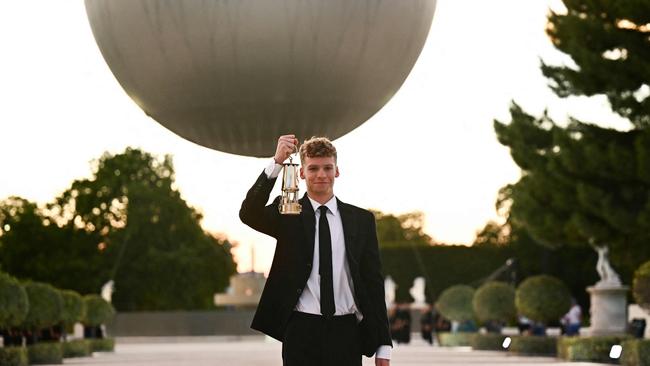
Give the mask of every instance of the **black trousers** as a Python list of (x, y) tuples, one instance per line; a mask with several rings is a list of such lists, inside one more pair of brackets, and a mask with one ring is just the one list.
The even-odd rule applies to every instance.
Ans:
[(294, 312), (289, 321), (285, 333), (282, 350), (283, 366), (361, 366), (361, 355), (359, 337), (359, 329), (355, 315), (334, 316), (330, 319), (326, 319), (322, 316), (298, 312)]

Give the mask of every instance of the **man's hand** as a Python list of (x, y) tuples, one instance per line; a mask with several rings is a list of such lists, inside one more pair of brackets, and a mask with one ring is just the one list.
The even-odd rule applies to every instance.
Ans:
[(298, 139), (292, 134), (284, 135), (279, 137), (275, 155), (274, 159), (277, 164), (282, 164), (292, 153), (297, 152)]
[(389, 366), (390, 362), (390, 360), (386, 359), (379, 358), (375, 358), (375, 365), (378, 366)]

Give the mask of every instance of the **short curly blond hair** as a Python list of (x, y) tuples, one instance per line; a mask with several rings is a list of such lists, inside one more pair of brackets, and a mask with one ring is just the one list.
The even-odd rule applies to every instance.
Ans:
[(327, 137), (318, 137), (314, 136), (309, 139), (304, 141), (299, 150), (301, 162), (304, 164), (306, 157), (333, 157), (335, 162), (337, 161), (337, 152), (335, 147)]

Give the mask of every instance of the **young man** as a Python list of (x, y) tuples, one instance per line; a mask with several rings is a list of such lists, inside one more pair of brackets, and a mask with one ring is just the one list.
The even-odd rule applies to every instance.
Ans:
[(282, 356), (284, 366), (310, 366), (314, 365), (361, 366), (361, 354), (371, 357), (375, 355), (375, 365), (388, 366), (392, 344), (388, 324), (374, 216), (368, 211), (342, 202), (333, 194), (334, 179), (339, 176), (336, 150), (329, 140), (321, 137), (308, 140), (300, 147), (300, 177), (306, 181), (307, 192), (300, 201), (302, 209), (301, 215), (281, 215), (278, 210), (280, 196), (267, 206), (270, 193), (286, 159), (297, 149), (298, 141), (294, 135), (284, 135), (279, 138), (274, 160), (259, 177), (247, 194), (240, 211), (240, 219), (250, 227), (275, 238), (277, 243), (271, 269), (251, 327), (283, 342)]

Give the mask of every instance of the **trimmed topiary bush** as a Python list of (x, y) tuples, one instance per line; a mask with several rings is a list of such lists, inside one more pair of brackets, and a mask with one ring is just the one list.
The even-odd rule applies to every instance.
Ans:
[(566, 286), (558, 279), (554, 277), (545, 275), (530, 277), (522, 282), (516, 290), (515, 299), (515, 303), (518, 313), (534, 321), (546, 324), (550, 321), (556, 320), (560, 318), (570, 309), (571, 303), (571, 298), (570, 293)]
[(95, 339), (89, 340), (91, 343), (91, 348), (93, 352), (114, 352), (115, 342), (114, 338), (103, 338), (101, 339)]
[(23, 286), (13, 277), (0, 271), (0, 329), (13, 327), (21, 325), (28, 313), (29, 307), (29, 303), (27, 294)]
[(640, 366), (650, 365), (650, 340), (644, 339), (633, 339), (624, 341), (622, 345), (623, 351), (621, 356), (620, 363), (625, 366)]
[(99, 295), (87, 295), (83, 298), (86, 306), (86, 315), (83, 324), (89, 326), (99, 326), (106, 323), (108, 321), (115, 315), (115, 311), (112, 305), (105, 300)]
[(65, 328), (72, 326), (77, 322), (81, 322), (85, 319), (86, 311), (86, 304), (80, 294), (74, 291), (70, 290), (61, 290), (60, 292), (63, 302), (63, 307), (62, 322)]
[(641, 307), (647, 311), (650, 311), (650, 260), (641, 265), (635, 272), (633, 282), (633, 293), (636, 303)]
[(92, 343), (88, 340), (82, 339), (74, 340), (62, 343), (63, 347), (63, 358), (83, 357), (92, 356)]
[(63, 353), (62, 344), (59, 342), (43, 342), (28, 346), (28, 356), (30, 364), (63, 364)]
[(608, 355), (613, 345), (620, 345), (625, 340), (630, 338), (626, 336), (595, 336), (593, 337), (559, 337), (557, 344), (558, 349), (557, 352), (558, 357), (570, 361), (583, 361), (609, 363), (613, 361)]
[(7, 366), (28, 366), (28, 358), (27, 349), (23, 347), (5, 347), (0, 349), (0, 365)]
[(495, 321), (505, 323), (516, 317), (515, 298), (515, 289), (511, 286), (502, 282), (487, 282), (476, 290), (472, 302), (474, 312), (481, 323)]
[(456, 285), (450, 287), (441, 293), (436, 304), (436, 308), (442, 316), (450, 320), (459, 322), (468, 321), (474, 319), (474, 314), (472, 306), (472, 301), (474, 294), (474, 290), (472, 287), (464, 285)]
[(505, 335), (494, 333), (480, 334), (476, 333), (472, 339), (471, 344), (472, 348), (476, 350), (485, 350), (506, 351), (503, 347), (503, 342), (507, 336)]
[(63, 311), (63, 301), (59, 291), (49, 284), (34, 282), (27, 282), (24, 286), (28, 296), (29, 306), (29, 310), (23, 324), (26, 328), (34, 330), (41, 329), (53, 326), (61, 322)]
[(457, 333), (446, 332), (442, 332), (438, 334), (438, 339), (441, 346), (446, 347), (464, 347), (471, 346), (473, 338), (477, 333), (455, 332)]
[(540, 356), (556, 356), (557, 352), (557, 337), (523, 336), (513, 336), (508, 351), (519, 355)]

